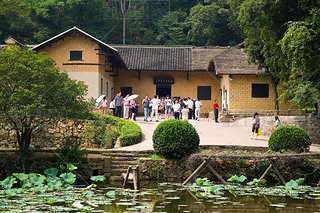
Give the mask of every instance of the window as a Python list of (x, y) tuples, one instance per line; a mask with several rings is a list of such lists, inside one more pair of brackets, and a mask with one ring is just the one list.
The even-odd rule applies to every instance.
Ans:
[(197, 92), (198, 96), (197, 94), (198, 99), (203, 100), (211, 100), (211, 86), (198, 86)]
[(269, 84), (252, 84), (252, 98), (269, 98)]
[(103, 93), (103, 78), (101, 78), (101, 85), (100, 83), (101, 88), (100, 89), (102, 95)]
[(132, 87), (121, 87), (121, 92), (123, 97), (124, 97), (128, 94), (132, 94)]
[(82, 51), (70, 51), (70, 61), (82, 61)]

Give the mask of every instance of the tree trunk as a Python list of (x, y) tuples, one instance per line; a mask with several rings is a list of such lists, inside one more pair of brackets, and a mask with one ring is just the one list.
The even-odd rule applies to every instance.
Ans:
[(30, 127), (22, 127), (20, 131), (16, 130), (18, 143), (19, 144), (19, 148), (20, 150), (27, 149), (29, 148), (31, 143), (31, 139), (32, 131)]
[(125, 45), (126, 41), (125, 43), (126, 35), (126, 16), (123, 16), (123, 45)]
[(271, 81), (273, 93), (274, 99), (274, 110), (275, 110), (278, 115), (279, 113), (279, 102), (278, 97), (279, 97), (277, 89), (278, 87), (279, 79), (275, 77), (271, 77)]
[(131, 4), (131, 0), (128, 1), (128, 6), (126, 9), (126, 0), (120, 0), (121, 11), (123, 16), (123, 43), (125, 46), (126, 40), (125, 42), (126, 34), (126, 18), (130, 10)]

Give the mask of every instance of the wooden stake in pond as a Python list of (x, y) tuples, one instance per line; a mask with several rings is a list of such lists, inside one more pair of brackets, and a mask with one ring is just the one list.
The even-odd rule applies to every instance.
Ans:
[(225, 185), (227, 185), (226, 181), (222, 178), (222, 177), (210, 164), (211, 161), (208, 161), (208, 159), (205, 159), (201, 165), (192, 173), (182, 185), (184, 185), (188, 183), (193, 177), (199, 173), (199, 172), (203, 167), (207, 166), (214, 175)]
[(129, 179), (129, 176), (132, 168), (130, 165), (127, 170), (123, 184), (123, 187), (125, 187)]
[[(126, 187), (126, 185), (129, 181), (130, 179), (133, 180), (134, 185), (134, 189), (137, 190), (138, 190), (140, 186), (139, 179), (139, 166), (133, 167), (129, 166), (127, 172), (124, 177), (123, 187)], [(132, 174), (130, 177), (130, 173)]]
[(286, 185), (286, 182), (281, 174), (278, 169), (276, 165), (272, 159), (269, 159), (270, 163), (270, 165), (269, 166), (260, 178), (259, 180), (262, 180), (267, 174), (272, 167), (273, 167), (279, 178), (284, 185)]
[(184, 185), (188, 183), (199, 171), (200, 170), (206, 165), (207, 161), (207, 159), (205, 159), (201, 165), (192, 173), (182, 185)]
[(133, 168), (133, 175), (134, 189), (137, 190), (139, 189), (139, 166), (136, 166), (136, 168)]

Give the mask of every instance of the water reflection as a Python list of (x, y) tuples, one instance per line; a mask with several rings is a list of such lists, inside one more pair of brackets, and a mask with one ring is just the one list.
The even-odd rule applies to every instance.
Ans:
[(116, 190), (116, 198), (106, 205), (100, 205), (94, 210), (97, 212), (101, 211), (106, 212), (153, 212), (182, 213), (186, 212), (213, 213), (224, 212), (228, 213), (243, 212), (257, 212), (259, 213), (266, 212), (270, 213), (275, 212), (290, 213), (299, 212), (320, 212), (320, 200), (315, 197), (294, 198), (288, 197), (262, 195), (258, 196), (252, 195), (234, 195), (226, 191), (223, 195), (214, 195), (209, 198), (200, 198), (195, 195), (195, 193), (180, 185), (182, 184), (167, 183), (145, 182), (139, 191), (129, 190), (127, 189), (123, 190), (120, 186), (110, 187), (106, 187), (102, 189), (103, 194), (113, 190)]

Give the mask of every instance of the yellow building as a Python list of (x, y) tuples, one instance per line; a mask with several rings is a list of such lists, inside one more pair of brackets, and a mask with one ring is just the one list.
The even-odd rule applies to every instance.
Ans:
[[(242, 48), (220, 47), (165, 46), (108, 45), (78, 28), (74, 27), (40, 44), (30, 47), (36, 51), (43, 51), (56, 61), (56, 65), (63, 71), (67, 71), (70, 78), (83, 81), (88, 85), (88, 98), (95, 98), (105, 94), (109, 102), (119, 90), (124, 97), (127, 93), (139, 95), (139, 104), (146, 95), (153, 97), (156, 93), (161, 97), (167, 96), (185, 98), (200, 98), (203, 105), (202, 112), (212, 111), (213, 102), (217, 98), (220, 107), (228, 108), (228, 113), (247, 113), (272, 111), (274, 107), (271, 85), (269, 80), (263, 80), (258, 76), (260, 71), (256, 66), (247, 64), (247, 57)], [(285, 110), (289, 107), (281, 105), (281, 109)], [(6, 44), (12, 43), (13, 39), (9, 39)], [(140, 111), (144, 110), (140, 107)]]

